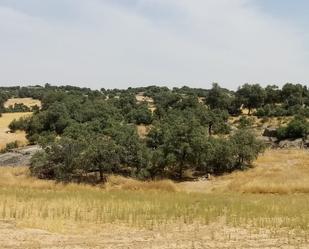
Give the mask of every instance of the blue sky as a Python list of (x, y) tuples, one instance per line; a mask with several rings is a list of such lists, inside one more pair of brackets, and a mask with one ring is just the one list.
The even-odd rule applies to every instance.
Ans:
[(259, 4), (263, 9), (265, 11), (272, 15), (274, 15), (280, 18), (284, 18), (291, 19), (295, 22), (299, 22), (303, 24), (308, 24), (309, 18), (309, 1), (305, 0), (293, 0), (295, 1), (287, 0), (256, 0), (257, 4)]
[(188, 85), (195, 87), (209, 87), (212, 82), (219, 82), (222, 86), (233, 88), (246, 82), (253, 83), (270, 84), (275, 83), (281, 85), (287, 82), (295, 82), (306, 83), (308, 79), (309, 55), (309, 1), (301, 0), (128, 0), (0, 0), (0, 85), (29, 84), (43, 84), (47, 82), (54, 84), (69, 84), (99, 88), (122, 88), (152, 84), (172, 86)]

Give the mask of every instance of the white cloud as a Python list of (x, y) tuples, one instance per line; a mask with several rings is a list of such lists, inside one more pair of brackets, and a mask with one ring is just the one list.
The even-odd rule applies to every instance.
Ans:
[(207, 87), (215, 81), (226, 87), (234, 88), (238, 85), (247, 82), (273, 83), (302, 82), (306, 80), (308, 64), (301, 34), (295, 32), (293, 27), (281, 20), (277, 20), (260, 12), (253, 0), (137, 0), (129, 2), (105, 0), (61, 0), (74, 14), (70, 13), (70, 18), (61, 17), (53, 18), (52, 10), (48, 15), (40, 10), (38, 1), (28, 0), (31, 12), (26, 8), (19, 8), (18, 4), (5, 6), (0, 4), (0, 82), (9, 84), (18, 83), (40, 83), (75, 84), (97, 88), (102, 87), (110, 88), (117, 87), (124, 88), (135, 85), (164, 84), (171, 86), (180, 86), (185, 84), (197, 87)]

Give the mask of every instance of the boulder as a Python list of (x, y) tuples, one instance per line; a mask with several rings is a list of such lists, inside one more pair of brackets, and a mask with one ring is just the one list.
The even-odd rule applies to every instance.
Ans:
[(268, 146), (272, 148), (276, 148), (277, 146), (278, 139), (274, 137), (260, 136), (257, 137), (257, 138)]
[(309, 148), (309, 136), (307, 136), (304, 140), (304, 142), (303, 140), (304, 146), (305, 148)]
[(39, 151), (42, 149), (38, 146), (26, 146), (28, 147), (19, 148), (3, 154), (0, 154), (0, 166), (11, 166), (15, 167), (20, 166), (29, 166), (31, 157), (38, 151)]
[(277, 135), (277, 129), (273, 127), (268, 127), (267, 129), (266, 127), (262, 135), (268, 137), (276, 137)]
[(302, 148), (304, 147), (304, 143), (303, 139), (298, 139), (294, 140), (283, 140), (279, 142), (278, 147), (282, 149), (285, 148)]

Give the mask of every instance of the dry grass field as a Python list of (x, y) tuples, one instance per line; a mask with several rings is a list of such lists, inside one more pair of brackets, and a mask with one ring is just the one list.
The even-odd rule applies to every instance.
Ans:
[(15, 133), (10, 133), (9, 130), (8, 125), (15, 119), (19, 119), (19, 118), (27, 116), (32, 115), (32, 113), (4, 113), (0, 119), (0, 149), (4, 148), (6, 144), (12, 142), (17, 141), (22, 145), (27, 143), (27, 140), (25, 136), (25, 132), (19, 131)]
[(39, 107), (41, 107), (41, 102), (42, 101), (31, 98), (10, 98), (12, 99), (8, 99), (4, 104), (4, 107), (7, 108), (10, 106), (14, 106), (16, 104), (21, 104), (21, 103), (29, 107), (31, 107), (37, 105)]
[(143, 182), (110, 175), (107, 185), (98, 186), (63, 184), (35, 179), (30, 176), (27, 168), (0, 168), (0, 240), (3, 248), (141, 248), (309, 248), (309, 196), (308, 192), (309, 180), (309, 152), (296, 150), (269, 150), (255, 162), (255, 168), (220, 177), (204, 182), (174, 183), (170, 181)]
[(221, 181), (225, 181), (228, 182), (227, 188), (230, 190), (245, 193), (260, 193), (287, 194), (304, 193), (309, 194), (309, 150), (304, 150), (291, 149), (289, 150), (269, 150), (255, 162), (255, 166), (254, 168), (244, 172), (237, 172), (221, 178)]

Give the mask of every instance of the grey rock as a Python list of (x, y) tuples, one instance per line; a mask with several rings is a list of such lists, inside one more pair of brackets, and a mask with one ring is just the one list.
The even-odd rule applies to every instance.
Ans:
[(42, 150), (40, 146), (34, 145), (36, 146), (28, 146), (12, 150), (12, 151), (2, 154), (0, 154), (0, 166), (11, 166), (15, 167), (20, 166), (29, 166), (31, 157), (37, 152), (41, 150)]
[(295, 140), (283, 140), (279, 142), (278, 147), (281, 148), (302, 148), (304, 147), (304, 143), (303, 139), (297, 139)]
[(272, 148), (277, 148), (278, 146), (278, 139), (275, 137), (259, 136), (257, 138), (268, 146)]
[(305, 139), (303, 143), (305, 148), (309, 148), (309, 139), (307, 139), (309, 138)]

